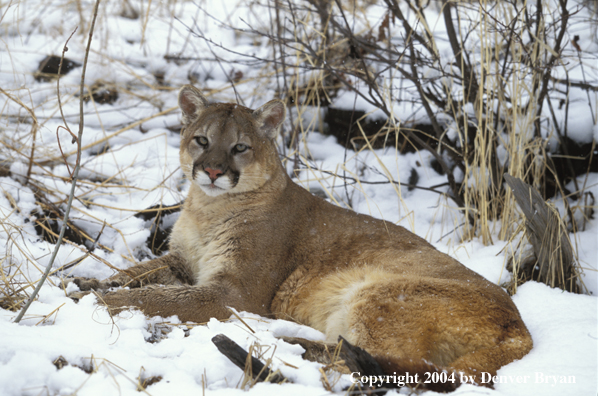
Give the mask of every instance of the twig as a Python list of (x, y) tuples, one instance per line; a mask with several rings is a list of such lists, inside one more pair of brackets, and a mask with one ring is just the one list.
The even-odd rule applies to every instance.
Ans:
[[(72, 178), (72, 174), (67, 160), (62, 149), (58, 132), (60, 128), (65, 129), (73, 138), (72, 143), (77, 142), (77, 136), (71, 131), (65, 118), (62, 106), (60, 94), (60, 79), (64, 58), (65, 54), (68, 50), (68, 43), (79, 27), (76, 27), (71, 34), (65, 43), (61, 56), (57, 74), (58, 75), (57, 82), (57, 97), (58, 105), (60, 112), (64, 125), (58, 126), (56, 130), (56, 135), (59, 148), (70, 176)], [(79, 163), (79, 158), (77, 158), (76, 163)]]
[(255, 334), (255, 331), (241, 318), (235, 310), (230, 307), (227, 306), (226, 308), (242, 323), (254, 334)]
[(587, 83), (583, 81), (569, 81), (569, 79), (562, 79), (551, 76), (550, 75), (550, 80), (557, 83), (562, 84), (569, 85), (573, 87), (579, 88), (585, 91), (589, 91), (598, 92), (598, 86)]
[(49, 262), (42, 277), (25, 305), (15, 319), (15, 323), (19, 323), (31, 304), (35, 299), (38, 293), (49, 274), (61, 245), (67, 227), (68, 219), (75, 193), (76, 185), (80, 167), (81, 143), (84, 125), (84, 114), (83, 109), (85, 81), (85, 76), (88, 58), (96, 20), (97, 18), (100, 0), (96, 0), (93, 17), (90, 28), (87, 46), (86, 48), (82, 71), (80, 89), (80, 118), (77, 145), (78, 146), (77, 155), (77, 161), (72, 179), (71, 189), (67, 205), (65, 211), (60, 234)]

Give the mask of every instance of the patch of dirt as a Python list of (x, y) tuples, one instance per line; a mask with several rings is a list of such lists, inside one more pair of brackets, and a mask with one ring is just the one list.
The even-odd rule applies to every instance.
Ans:
[[(41, 61), (35, 74), (36, 81), (40, 81), (47, 82), (59, 77), (59, 74), (58, 74), (61, 57), (54, 55), (50, 55), (45, 58)], [(64, 57), (62, 67), (60, 70), (60, 76), (64, 75), (68, 73), (73, 69), (82, 65), (78, 62), (74, 61)]]

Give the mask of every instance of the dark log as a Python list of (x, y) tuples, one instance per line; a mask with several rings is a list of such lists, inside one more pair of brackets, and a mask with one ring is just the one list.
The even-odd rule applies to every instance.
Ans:
[[(212, 341), (221, 353), (227, 357), (230, 361), (242, 370), (246, 372), (246, 366), (248, 357), (248, 353), (240, 346), (232, 340), (223, 334), (219, 334), (212, 338)], [(249, 361), (252, 378), (257, 382), (267, 381), (272, 383), (276, 383), (291, 382), (280, 374), (274, 373), (258, 359), (252, 356), (251, 356)]]
[[(358, 372), (364, 375), (385, 375), (378, 362), (367, 352), (361, 348), (350, 343), (340, 335), (338, 341), (340, 345), (340, 350), (338, 354), (338, 360), (342, 361), (347, 368), (349, 372)], [(331, 344), (319, 341), (313, 341), (301, 338), (291, 337), (281, 337), (281, 339), (287, 343), (300, 345), (306, 350), (301, 356), (307, 360), (320, 363), (324, 365), (329, 365), (337, 362), (333, 361), (338, 344)]]

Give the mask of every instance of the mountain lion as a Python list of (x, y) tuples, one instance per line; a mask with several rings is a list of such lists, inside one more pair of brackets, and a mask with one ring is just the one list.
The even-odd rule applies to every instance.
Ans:
[(532, 347), (532, 339), (511, 299), (502, 289), (433, 247), (423, 239), (397, 225), (335, 206), (311, 194), (290, 179), (280, 161), (275, 141), (286, 112), (283, 101), (273, 100), (254, 111), (240, 105), (223, 103), (210, 104), (198, 89), (188, 85), (180, 89), (179, 100), (184, 127), (181, 133), (180, 159), (182, 170), (191, 184), (184, 208), (172, 231), (169, 254), (132, 267), (104, 281), (75, 279), (81, 290), (106, 290), (111, 287), (129, 286), (101, 295), (103, 301), (114, 313), (133, 306), (148, 315), (177, 316), (183, 321), (206, 322), (211, 318), (226, 319), (232, 315), (227, 307), (271, 317), (293, 320), (320, 330), (333, 342), (339, 335), (369, 352), (388, 374), (404, 372), (419, 373), (421, 379), (431, 370), (467, 375), (480, 384), (482, 372), (494, 376), (500, 367), (524, 356)]

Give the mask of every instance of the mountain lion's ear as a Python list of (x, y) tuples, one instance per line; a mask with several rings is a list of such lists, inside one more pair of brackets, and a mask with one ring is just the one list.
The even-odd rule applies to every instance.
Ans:
[(197, 119), (208, 105), (208, 101), (203, 95), (200, 90), (191, 85), (186, 85), (179, 91), (178, 102), (183, 114), (183, 124), (187, 125)]
[(253, 112), (253, 116), (256, 120), (260, 129), (260, 133), (271, 139), (276, 138), (281, 124), (284, 121), (286, 110), (284, 103), (280, 100), (272, 100)]

